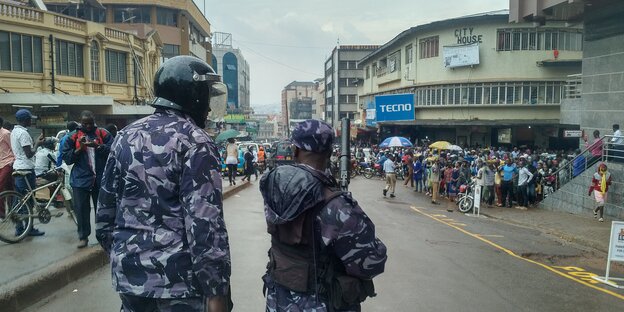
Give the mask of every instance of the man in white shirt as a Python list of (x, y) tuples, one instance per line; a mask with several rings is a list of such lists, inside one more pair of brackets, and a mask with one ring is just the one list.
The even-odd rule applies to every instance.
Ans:
[[(40, 135), (37, 142), (33, 145), (33, 140), (27, 129), (31, 124), (33, 116), (28, 109), (19, 109), (15, 116), (18, 123), (11, 133), (11, 146), (15, 159), (13, 166), (13, 171), (26, 171), (31, 173), (24, 175), (19, 175), (15, 176), (15, 190), (20, 193), (25, 194), (32, 188), (34, 188), (36, 180), (34, 170), (35, 166), (33, 158), (38, 146), (43, 142), (43, 135)], [(16, 223), (16, 236), (20, 236), (25, 230), (25, 226), (21, 220)], [(46, 234), (38, 230), (33, 227), (28, 235), (31, 236), (40, 236)]]
[(519, 204), (518, 202), (520, 208), (526, 208), (528, 203), (528, 182), (533, 178), (533, 174), (526, 168), (526, 162), (523, 158), (520, 162), (520, 168), (518, 171), (518, 180)]
[(611, 160), (615, 162), (624, 162), (624, 137), (620, 129), (619, 124), (615, 124), (611, 127), (613, 127), (613, 137), (611, 140), (611, 150), (610, 154), (612, 155)]
[(383, 192), (384, 198), (387, 194), (388, 190), (390, 190), (390, 197), (393, 198), (395, 197), (396, 175), (395, 168), (396, 166), (394, 162), (394, 155), (390, 154), (386, 160), (383, 164), (383, 168), (386, 178), (386, 185), (384, 189), (383, 188)]

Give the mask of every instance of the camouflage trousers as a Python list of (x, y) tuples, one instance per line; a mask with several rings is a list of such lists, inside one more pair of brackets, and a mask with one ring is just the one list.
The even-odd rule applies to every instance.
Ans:
[(130, 295), (120, 294), (122, 303), (121, 312), (204, 312), (205, 307), (203, 299), (198, 297), (194, 298), (166, 299), (139, 297)]

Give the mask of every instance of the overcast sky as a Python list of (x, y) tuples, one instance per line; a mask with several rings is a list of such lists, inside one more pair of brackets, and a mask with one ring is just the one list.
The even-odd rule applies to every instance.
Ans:
[(212, 26), (212, 31), (232, 33), (234, 47), (240, 48), (250, 67), (251, 105), (254, 106), (280, 103), (282, 87), (293, 81), (310, 81), (323, 76), (323, 64), (338, 41), (343, 45), (370, 44), (384, 44), (401, 32), (413, 26), (438, 20), (471, 14), (508, 8), (509, 0), (447, 0), (443, 1), (421, 0), (390, 0), (382, 1), (360, 0), (323, 0), (311, 1), (289, 0), (270, 0), (264, 1), (252, 0), (194, 0), (202, 11), (205, 1), (206, 15)]

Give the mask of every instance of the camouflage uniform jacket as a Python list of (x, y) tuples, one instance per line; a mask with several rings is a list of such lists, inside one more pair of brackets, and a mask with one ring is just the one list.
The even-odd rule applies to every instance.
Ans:
[[(322, 248), (326, 248), (341, 260), (346, 270), (347, 274), (365, 279), (371, 279), (383, 272), (387, 258), (385, 245), (375, 237), (375, 226), (348, 192), (331, 201), (321, 210), (315, 221), (317, 232), (316, 236)], [(305, 165), (283, 165), (264, 175), (260, 183), (260, 189), (264, 198), (265, 216), (268, 224), (282, 224), (293, 220), (302, 213), (324, 200), (323, 189), (328, 186), (335, 186), (336, 182), (331, 176)], [(267, 291), (267, 305), (266, 310), (271, 312), (288, 311), (327, 312), (327, 299), (315, 294), (298, 293), (277, 284), (266, 274), (264, 280)], [(360, 311), (358, 305), (347, 311)]]
[(197, 126), (187, 115), (174, 111), (158, 109), (154, 114), (131, 124), (121, 131), (115, 139), (105, 170), (98, 202), (96, 236), (101, 245), (110, 255), (113, 286), (120, 293), (153, 298), (177, 298), (224, 295), (228, 292), (231, 268), (228, 236), (223, 217), (222, 204), (222, 184), (217, 149), (205, 131)]

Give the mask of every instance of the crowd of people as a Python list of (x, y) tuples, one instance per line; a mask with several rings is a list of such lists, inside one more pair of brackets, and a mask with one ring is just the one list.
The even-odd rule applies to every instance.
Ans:
[[(64, 207), (73, 211), (77, 220), (77, 228), (79, 243), (77, 248), (85, 248), (88, 244), (88, 238), (91, 233), (91, 211), (96, 205), (102, 174), (116, 130), (116, 126), (111, 124), (104, 128), (100, 128), (95, 125), (93, 112), (83, 111), (80, 115), (80, 122), (70, 121), (60, 139), (52, 136), (46, 137), (42, 134), (34, 141), (28, 129), (31, 125), (34, 117), (28, 109), (21, 109), (16, 112), (15, 117), (17, 124), (8, 129), (3, 127), (0, 131), (0, 191), (13, 190), (25, 195), (38, 185), (38, 181), (49, 182), (55, 181), (60, 177), (65, 178), (62, 168), (68, 173), (67, 188), (72, 190), (72, 207)], [(25, 224), (20, 221), (15, 224), (15, 237), (20, 236), (27, 230)], [(32, 236), (42, 236), (46, 233), (32, 226), (27, 235)], [(60, 193), (55, 201), (55, 208), (62, 207), (64, 201)], [(0, 206), (0, 213), (5, 214), (5, 207)], [(0, 124), (6, 125), (5, 121), (0, 117)], [(19, 172), (25, 173), (13, 176), (13, 172)]]
[[(377, 146), (364, 147), (360, 146), (355, 149), (353, 160), (361, 166), (374, 167), (383, 172), (386, 184), (382, 192), (385, 197), (389, 191), (391, 197), (395, 197), (396, 174), (393, 166), (402, 166), (405, 178), (403, 185), (431, 197), (431, 203), (439, 204), (439, 197), (447, 198), (451, 202), (455, 201), (461, 188), (472, 183), (481, 186), (481, 198), (484, 204), (489, 207), (495, 206), (523, 209), (536, 205), (559, 187), (602, 159), (603, 147), (600, 132), (595, 130), (592, 139), (584, 138), (587, 153), (583, 154), (580, 149), (572, 150), (551, 150), (522, 148), (515, 146), (511, 148), (499, 147), (469, 148), (452, 150), (433, 148), (426, 146), (405, 148), (401, 147), (391, 148), (381, 148)], [(606, 186), (599, 186), (596, 182), (592, 190), (601, 190), (606, 199)], [(597, 207), (604, 207), (604, 198), (596, 197)], [(615, 140), (621, 139), (617, 134), (619, 126), (614, 124)], [(599, 221), (603, 220), (602, 209), (597, 208), (596, 213), (600, 212)], [(599, 170), (596, 174), (602, 176)]]

